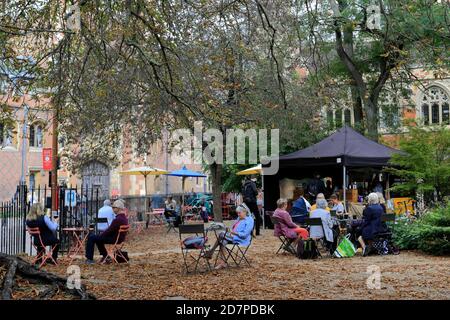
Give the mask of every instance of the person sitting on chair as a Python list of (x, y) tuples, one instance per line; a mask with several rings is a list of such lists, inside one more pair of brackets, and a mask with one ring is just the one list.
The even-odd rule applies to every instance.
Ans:
[(368, 203), (367, 207), (363, 211), (363, 220), (361, 228), (361, 235), (358, 240), (363, 250), (363, 256), (367, 256), (370, 252), (372, 247), (372, 243), (374, 238), (376, 234), (383, 231), (381, 217), (383, 214), (383, 209), (379, 203), (379, 196), (375, 193), (370, 193), (368, 196)]
[(100, 233), (101, 232), (105, 231), (111, 224), (115, 217), (114, 211), (113, 210), (111, 206), (111, 201), (108, 199), (106, 199), (102, 208), (99, 209), (98, 214), (98, 218), (107, 218), (107, 223), (98, 223), (97, 225), (97, 229)]
[[(56, 245), (53, 251), (52, 256), (56, 263), (58, 257), (59, 245), (59, 241), (56, 236), (56, 232), (58, 228), (58, 218), (54, 218), (54, 221), (45, 214), (42, 205), (39, 203), (34, 203), (31, 207), (29, 212), (26, 217), (26, 225), (30, 228), (39, 228), (40, 233), (42, 241), (45, 246), (52, 246)], [(33, 241), (38, 251), (38, 255), (42, 255), (45, 251), (45, 247), (42, 247), (38, 237), (34, 237)], [(47, 259), (46, 263), (55, 264), (51, 259)], [(38, 260), (35, 262), (39, 264), (42, 262)]]
[(300, 238), (304, 240), (309, 237), (308, 230), (300, 227), (292, 221), (292, 218), (286, 210), (287, 206), (287, 199), (282, 198), (277, 201), (277, 208), (274, 212), (273, 217), (278, 219), (279, 223), (275, 225), (274, 232), (274, 236), (278, 236), (282, 235), (289, 239), (294, 239), (293, 243), (297, 243)]
[(345, 210), (344, 207), (343, 203), (340, 201), (337, 195), (338, 194), (332, 194), (330, 198), (332, 202), (333, 205), (332, 210), (336, 211), (336, 214), (339, 215), (343, 215)]
[[(315, 204), (311, 206), (311, 212), (317, 209), (317, 201), (321, 199), (324, 199), (325, 201), (325, 195), (323, 193), (319, 193), (316, 198), (316, 202)], [(325, 209), (326, 210), (329, 212), (330, 212), (330, 207), (329, 209), (328, 204)]]
[[(124, 225), (128, 225), (128, 220), (125, 213), (125, 206), (122, 200), (117, 200), (113, 203), (112, 208), (116, 215), (110, 226), (102, 233), (100, 235), (90, 234), (87, 240), (86, 247), (86, 264), (92, 264), (95, 262), (93, 260), (95, 244), (97, 244), (98, 249), (102, 257), (100, 262), (104, 262), (107, 257), (107, 252), (104, 244), (113, 244), (116, 242), (120, 227), (120, 226)], [(124, 242), (124, 235), (121, 235), (121, 238), (119, 238), (119, 243)]]
[(244, 204), (240, 204), (236, 209), (238, 217), (233, 224), (230, 230), (219, 232), (218, 239), (208, 252), (205, 253), (205, 258), (210, 259), (212, 258), (214, 252), (218, 246), (221, 246), (220, 251), (220, 255), (222, 262), (217, 268), (222, 268), (226, 266), (225, 257), (225, 250), (223, 247), (230, 243), (231, 244), (237, 244), (241, 246), (247, 246), (251, 243), (252, 232), (254, 225), (254, 219), (251, 217), (249, 208)]
[(317, 209), (313, 210), (310, 214), (310, 218), (321, 218), (323, 229), (320, 225), (315, 227), (315, 225), (310, 227), (310, 238), (317, 239), (321, 239), (325, 237), (325, 241), (327, 248), (329, 248), (331, 253), (333, 253), (336, 247), (336, 241), (337, 237), (334, 236), (333, 228), (333, 224), (330, 213), (326, 209), (328, 205), (326, 199), (320, 199), (316, 201)]
[(293, 202), (292, 207), (290, 214), (292, 218), (293, 221), (297, 223), (303, 223), (308, 216), (311, 209), (311, 206), (309, 202), (305, 199), (304, 195), (304, 191), (305, 190), (301, 189), (298, 192), (299, 198)]

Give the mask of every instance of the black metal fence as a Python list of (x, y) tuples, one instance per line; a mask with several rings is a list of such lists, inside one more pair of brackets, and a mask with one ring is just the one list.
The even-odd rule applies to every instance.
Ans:
[[(0, 252), (10, 254), (15, 254), (26, 253), (33, 254), (33, 247), (29, 236), (26, 231), (26, 216), (29, 210), (34, 203), (41, 203), (45, 209), (47, 213), (51, 214), (52, 194), (52, 188), (45, 186), (28, 189), (26, 185), (19, 185), (17, 189), (16, 193), (10, 201), (0, 203)], [(59, 223), (59, 238), (61, 242), (61, 251), (67, 250), (70, 239), (62, 230), (65, 228), (78, 227), (82, 227), (86, 228), (93, 223), (104, 200), (104, 194), (100, 188), (91, 188), (83, 186), (79, 187), (58, 187), (57, 196)]]
[(26, 212), (28, 211), (27, 194), (26, 185), (19, 185), (15, 195), (11, 201), (4, 202), (0, 202), (0, 252), (10, 254), (17, 254), (25, 252), (26, 248), (26, 230), (25, 226)]
[[(10, 201), (4, 202), (0, 202), (0, 253), (17, 254), (23, 253), (34, 254), (32, 240), (26, 231), (26, 216), (29, 210), (34, 203), (41, 203), (45, 209), (47, 214), (51, 214), (52, 196), (52, 188), (45, 186), (28, 189), (26, 185), (19, 185), (15, 195)], [(79, 227), (88, 228), (94, 222), (99, 210), (103, 205), (106, 193), (101, 188), (84, 186), (64, 187), (59, 186), (57, 190), (57, 196), (59, 223), (60, 252), (67, 251), (71, 240), (68, 233), (63, 232), (63, 229), (68, 228)], [(126, 207), (130, 210), (138, 212), (143, 220), (143, 213), (149, 210), (145, 207), (146, 197), (142, 196), (124, 196), (120, 198), (125, 201)], [(147, 196), (147, 205), (153, 207), (163, 207), (166, 195), (155, 195)], [(177, 203), (181, 203), (181, 194), (171, 194), (171, 196), (176, 199)]]

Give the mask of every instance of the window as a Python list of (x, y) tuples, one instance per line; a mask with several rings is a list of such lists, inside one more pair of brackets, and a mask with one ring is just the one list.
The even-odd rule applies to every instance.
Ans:
[(43, 126), (40, 124), (34, 124), (30, 126), (30, 130), (29, 143), (30, 147), (42, 148), (43, 144)]
[(445, 124), (450, 124), (450, 114), (449, 105), (448, 103), (444, 103), (442, 106), (442, 123)]
[(422, 120), (424, 125), (435, 124), (449, 124), (449, 104), (448, 95), (446, 91), (437, 86), (433, 86), (426, 90), (422, 99), (421, 114)]
[(348, 109), (347, 108), (344, 112), (344, 121), (345, 125), (350, 126), (351, 126), (351, 111)]
[(334, 127), (334, 115), (333, 110), (328, 110), (327, 113), (327, 122), (329, 127), (332, 128)]
[(425, 105), (422, 105), (422, 117), (424, 125), (428, 125), (429, 123), (429, 106), (427, 104), (423, 104)]
[(34, 190), (35, 189), (36, 179), (36, 173), (34, 172), (30, 172), (29, 181), (29, 186), (30, 190)]
[(7, 147), (12, 147), (14, 143), (13, 140), (13, 132), (10, 126), (0, 123), (0, 147), (4, 148)]
[(342, 122), (343, 124), (342, 117), (342, 110), (336, 110), (335, 113), (335, 120), (336, 126), (337, 128), (342, 127)]

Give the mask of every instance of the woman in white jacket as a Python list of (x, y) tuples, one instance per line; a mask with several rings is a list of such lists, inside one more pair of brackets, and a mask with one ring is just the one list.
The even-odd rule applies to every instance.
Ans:
[(330, 213), (326, 210), (327, 206), (327, 201), (323, 199), (320, 199), (316, 201), (317, 209), (313, 210), (310, 214), (310, 218), (321, 218), (323, 227), (319, 226), (310, 226), (310, 238), (317, 239), (321, 239), (325, 237), (326, 242), (329, 249), (330, 247), (330, 251), (334, 251), (334, 245), (335, 239), (333, 229), (332, 231), (333, 223)]

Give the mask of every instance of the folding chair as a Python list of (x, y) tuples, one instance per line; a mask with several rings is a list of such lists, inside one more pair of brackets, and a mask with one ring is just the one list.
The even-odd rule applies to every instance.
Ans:
[(107, 223), (109, 228), (109, 223), (107, 218), (95, 218), (94, 217), (93, 222), (95, 225), (95, 232), (98, 233), (99, 233), (98, 226), (98, 224), (103, 223)]
[[(53, 258), (52, 254), (58, 244), (53, 245), (45, 246), (42, 240), (40, 231), (38, 227), (32, 228), (27, 227), (28, 232), (32, 238), (32, 244), (35, 249), (37, 253), (36, 257), (33, 259), (32, 264), (36, 264), (39, 260), (42, 260), (38, 268), (39, 269), (44, 265), (49, 258), (56, 265), (58, 264), (57, 263)], [(38, 239), (42, 249), (41, 252), (36, 244), (35, 246), (34, 239)], [(50, 248), (47, 252), (46, 247)]]
[(322, 248), (328, 252), (329, 252), (329, 250), (325, 245), (325, 233), (323, 225), (322, 220), (321, 218), (306, 218), (305, 221), (305, 225), (310, 226), (308, 227), (315, 226), (320, 226), (322, 229), (323, 237), (318, 239), (314, 238), (309, 238), (315, 241), (316, 243), (317, 252), (319, 257), (323, 257), (322, 256), (319, 249), (317, 244), (320, 243)]
[(177, 218), (169, 215), (170, 214), (164, 213), (165, 220), (167, 224), (167, 233), (169, 233), (171, 229), (172, 230), (175, 232), (177, 232), (174, 224)]
[(151, 212), (147, 212), (145, 213), (147, 216), (146, 227), (147, 229), (149, 225), (163, 225), (164, 223), (164, 215), (165, 209), (163, 208), (154, 208)]
[[(125, 238), (131, 226), (127, 225), (120, 225), (119, 229), (115, 243), (108, 247), (105, 246), (107, 251), (107, 256), (102, 263), (106, 263), (107, 258), (110, 257), (113, 262), (118, 263), (117, 257), (119, 256), (125, 260), (123, 261), (127, 261), (126, 263), (128, 263), (128, 261), (125, 256), (123, 255), (122, 250), (125, 243)], [(122, 234), (123, 236), (123, 241), (120, 241), (120, 238)]]
[[(392, 233), (389, 229), (385, 232), (381, 232), (376, 234), (374, 240), (380, 240), (385, 239), (389, 241), (391, 241), (392, 237)], [(394, 214), (383, 214), (381, 217), (381, 221), (384, 222), (391, 222), (395, 223), (396, 215)]]
[[(205, 229), (203, 224), (183, 224), (179, 226), (179, 235), (180, 243), (183, 259), (183, 263), (184, 270), (186, 274), (199, 272), (200, 261), (203, 260), (206, 262), (207, 267), (207, 271), (211, 271), (211, 266), (208, 259), (206, 259), (205, 255), (208, 248), (206, 244), (207, 237)], [(192, 235), (194, 234), (198, 236), (201, 235), (205, 240), (205, 244), (199, 248), (186, 248), (183, 244), (183, 240), (182, 235)], [(193, 251), (198, 252), (198, 255), (191, 254)], [(190, 263), (188, 262), (190, 259), (194, 260)], [(193, 265), (193, 269), (191, 268)]]
[(135, 234), (140, 234), (144, 229), (144, 225), (147, 222), (139, 220), (138, 216), (138, 212), (134, 211), (129, 211), (128, 215), (127, 216), (129, 223), (130, 227), (135, 231)]
[[(290, 254), (296, 255), (296, 250), (293, 245), (293, 243), (295, 239), (288, 238), (283, 235), (281, 235), (278, 237), (281, 242), (281, 244), (276, 253), (277, 254), (282, 250)], [(275, 228), (276, 225), (281, 223), (279, 219), (275, 217), (271, 216), (270, 215), (270, 219)]]

